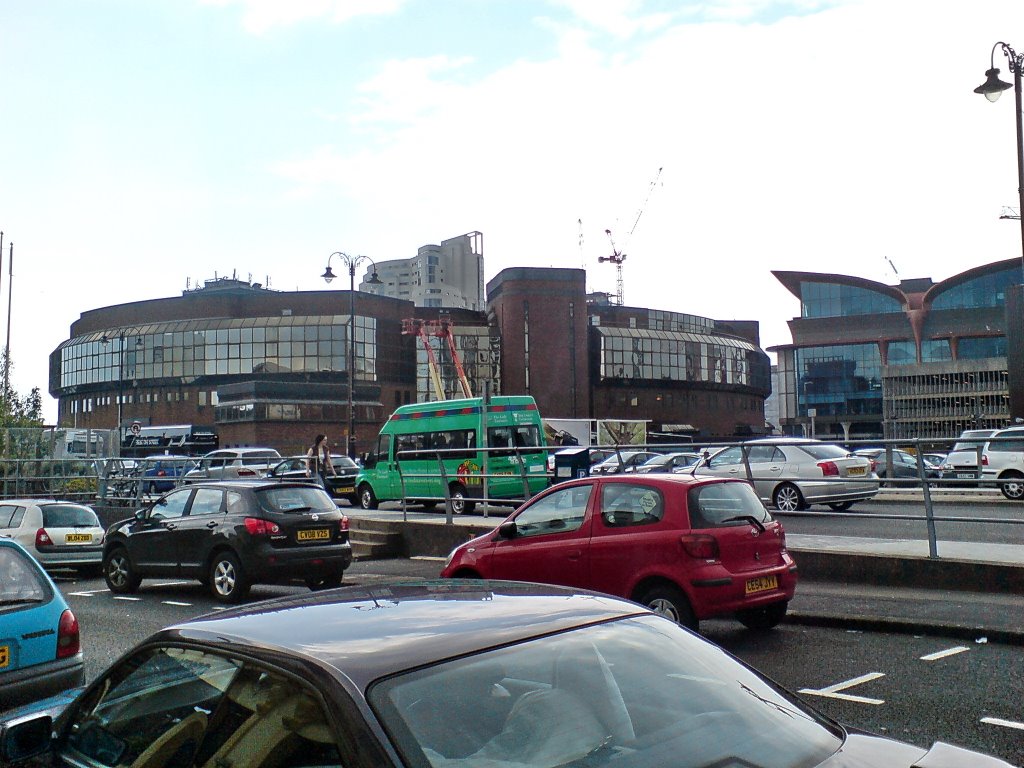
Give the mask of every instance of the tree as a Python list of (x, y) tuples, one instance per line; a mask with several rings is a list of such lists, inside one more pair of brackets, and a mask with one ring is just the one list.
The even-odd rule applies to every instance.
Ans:
[(9, 382), (9, 370), (13, 367), (8, 358), (8, 354), (6, 350), (0, 353), (0, 370), (5, 373), (0, 387), (2, 398), (0, 402), (0, 427), (7, 428), (30, 428), (43, 426), (41, 393), (39, 387), (33, 387), (28, 395), (21, 397), (14, 391)]

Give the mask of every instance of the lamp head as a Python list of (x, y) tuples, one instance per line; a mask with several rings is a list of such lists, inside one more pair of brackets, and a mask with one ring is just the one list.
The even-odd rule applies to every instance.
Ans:
[(104, 345), (108, 345), (110, 342), (110, 338), (105, 334), (103, 334), (100, 341)]
[(332, 270), (329, 263), (322, 276), (321, 276), (328, 285), (335, 277), (335, 275)]
[(1003, 91), (1012, 87), (1011, 84), (1005, 82), (999, 79), (999, 69), (993, 67), (986, 72), (986, 82), (974, 89), (974, 92), (984, 95), (990, 102), (995, 102)]
[(367, 284), (372, 285), (381, 285), (384, 283), (380, 279), (378, 274), (375, 270), (371, 275), (371, 276), (366, 282)]

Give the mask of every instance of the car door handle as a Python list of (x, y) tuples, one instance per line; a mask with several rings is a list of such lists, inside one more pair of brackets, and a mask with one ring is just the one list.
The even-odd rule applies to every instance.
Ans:
[(170, 523), (166, 523), (164, 527), (168, 530), (175, 530), (177, 526), (175, 525), (177, 524)]
[(582, 555), (582, 550), (572, 550), (567, 553), (567, 559), (572, 561), (579, 560)]
[(211, 529), (216, 527), (220, 524), (216, 521), (210, 521), (206, 523), (206, 527)]

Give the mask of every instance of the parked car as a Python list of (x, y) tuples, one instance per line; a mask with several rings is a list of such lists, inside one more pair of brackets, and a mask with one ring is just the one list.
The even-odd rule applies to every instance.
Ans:
[[(49, 575), (18, 541), (0, 537), (0, 710), (16, 707), (24, 703), (51, 696), (67, 688), (81, 685), (84, 679), (83, 655), (81, 651), (78, 621)], [(1, 755), (0, 764), (5, 764)]]
[(947, 454), (943, 453), (926, 452), (922, 454), (924, 460), (933, 466), (941, 469), (942, 465), (946, 462)]
[(745, 450), (754, 487), (761, 499), (772, 504), (781, 511), (799, 511), (813, 504), (827, 504), (832, 510), (843, 511), (849, 509), (855, 502), (872, 498), (877, 494), (879, 484), (871, 469), (871, 463), (867, 458), (853, 455), (845, 448), (816, 440), (801, 438), (769, 438), (749, 441), (743, 445), (724, 448), (693, 467), (690, 473), (729, 477), (747, 478), (744, 456)]
[[(355, 479), (359, 471), (358, 465), (348, 456), (331, 454), (331, 463), (335, 470), (336, 474), (332, 475), (328, 473), (326, 477), (326, 489), (333, 498), (344, 498), (354, 505), (357, 501), (355, 494)], [(308, 457), (304, 455), (287, 457), (271, 469), (267, 474), (267, 478), (295, 480), (316, 480), (308, 474)]]
[(179, 488), (136, 512), (134, 516), (109, 527), (103, 557), (103, 573), (110, 591), (122, 594), (136, 592), (143, 578), (172, 576), (197, 579), (208, 586), (216, 599), (226, 603), (242, 601), (253, 583), (274, 583), (302, 579), (311, 590), (337, 586), (352, 559), (348, 519), (323, 489), (307, 483), (241, 480), (199, 483)]
[(46, 568), (74, 568), (84, 575), (98, 576), (101, 570), (104, 530), (95, 511), (91, 507), (74, 502), (35, 498), (37, 499), (0, 499), (0, 538), (15, 539)]
[[(920, 479), (917, 457), (903, 450), (893, 448), (891, 451), (893, 472), (892, 476), (895, 480), (908, 479), (916, 481)], [(889, 478), (887, 453), (886, 448), (869, 448), (856, 450), (854, 455), (866, 457), (872, 462), (872, 470), (885, 485), (884, 479)], [(941, 472), (938, 466), (934, 465), (922, 456), (924, 475), (926, 479), (935, 479), (941, 477)], [(913, 483), (903, 483), (905, 488)]]
[(188, 471), (184, 477), (184, 482), (193, 482), (201, 480), (215, 480), (239, 478), (256, 478), (266, 475), (272, 467), (280, 461), (281, 457), (277, 450), (270, 448), (234, 448), (214, 450), (202, 457), (195, 468)]
[(599, 479), (588, 478), (562, 483), (529, 500), (494, 530), (453, 549), (440, 576), (450, 578), (500, 578), (584, 587), (635, 600), (695, 630), (700, 619), (733, 614), (749, 628), (769, 629), (784, 617), (796, 583), (796, 567), (786, 549), (783, 530), (745, 482), (671, 474), (620, 474)]
[(142, 472), (142, 489), (145, 494), (154, 495), (172, 490), (181, 483), (181, 478), (191, 470), (195, 468), (198, 462), (194, 457), (164, 454), (141, 460)]
[(1011, 500), (1024, 500), (1024, 426), (1016, 426), (1000, 430), (993, 433), (983, 447), (982, 460), (982, 479), (986, 482), (996, 480), (1004, 497)]
[(963, 431), (940, 467), (944, 478), (952, 480), (973, 481), (968, 485), (976, 485), (981, 476), (979, 469), (979, 456), (983, 451), (985, 442), (997, 430), (991, 429), (975, 429)]
[(655, 473), (666, 473), (678, 471), (692, 466), (701, 459), (700, 454), (689, 452), (676, 452), (665, 454), (660, 454), (633, 468), (633, 472), (640, 474)]
[(1010, 768), (1004, 761), (939, 742), (930, 749), (845, 727), (708, 641), (631, 602), (596, 593), (544, 585), (475, 581), (410, 583), (372, 589), (352, 588), (298, 598), (292, 596), (194, 619), (156, 633), (105, 670), (83, 692), (40, 703), (0, 719), (0, 761), (11, 764), (33, 755), (66, 765), (195, 766), (345, 766), (482, 768), (489, 766), (647, 766), (651, 767), (756, 766), (763, 768), (960, 766)]
[(615, 474), (630, 471), (635, 467), (660, 454), (651, 451), (641, 450), (621, 450), (613, 453), (604, 460), (591, 466), (590, 475), (600, 475)]

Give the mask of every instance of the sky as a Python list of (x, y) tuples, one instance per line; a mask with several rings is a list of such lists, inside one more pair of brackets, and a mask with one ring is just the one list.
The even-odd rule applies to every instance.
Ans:
[[(210, 278), (234, 275), (283, 291), (326, 289), (320, 277), (332, 251), (366, 255), (375, 261), (413, 257), (419, 247), (476, 230), (483, 233), (486, 280), (508, 267), (585, 267), (588, 290), (616, 293), (617, 268), (598, 258), (621, 252), (624, 303), (724, 320), (759, 320), (763, 348), (791, 342), (787, 321), (800, 314), (798, 301), (771, 274), (772, 269), (837, 272), (893, 284), (912, 277), (942, 280), (984, 263), (1022, 256), (1019, 222), (999, 219), (1004, 206), (1019, 207), (1013, 92), (993, 104), (971, 91), (984, 80), (995, 42), (1024, 47), (1024, 2), (1006, 0), (583, 0), (5, 0), (0, 7), (0, 326), (10, 340), (12, 386), (22, 395), (39, 386), (48, 423), (56, 420), (56, 402), (48, 394), (48, 358), (83, 311), (120, 303), (173, 296)], [(1006, 57), (996, 52), (1002, 78), (1012, 82)]]

